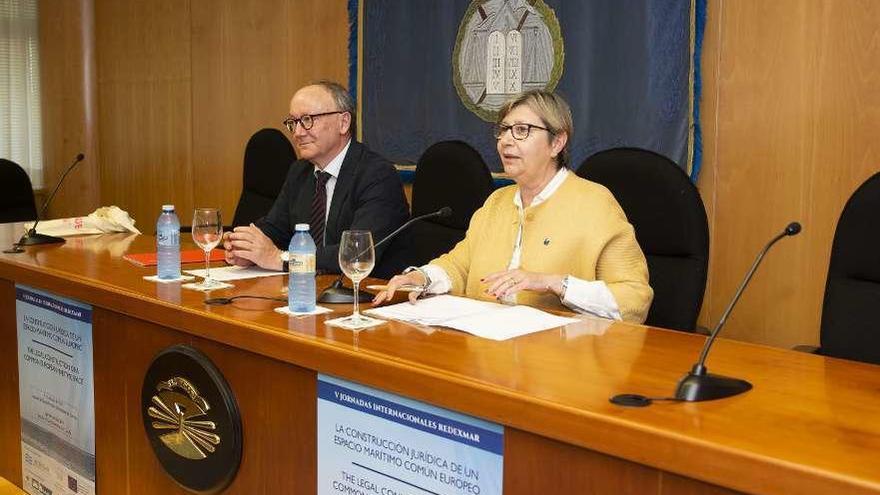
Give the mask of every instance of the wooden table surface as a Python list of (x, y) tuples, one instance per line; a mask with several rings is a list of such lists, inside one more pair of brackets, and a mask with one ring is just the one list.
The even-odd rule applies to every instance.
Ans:
[[(707, 363), (711, 372), (747, 379), (755, 389), (737, 397), (702, 403), (657, 402), (648, 408), (627, 409), (608, 403), (611, 395), (627, 392), (663, 397), (671, 395), (676, 383), (695, 361), (706, 337), (586, 317), (577, 324), (497, 343), (453, 330), (393, 322), (357, 333), (323, 325), (323, 320), (350, 313), (350, 306), (333, 306), (333, 315), (293, 318), (271, 311), (282, 303), (246, 299), (228, 306), (206, 306), (203, 294), (171, 284), (155, 284), (142, 279), (156, 268), (140, 268), (122, 259), (122, 254), (154, 251), (153, 237), (114, 234), (68, 238), (67, 244), (30, 247), (23, 254), (0, 254), (0, 278), (31, 285), (98, 306), (293, 364), (379, 388), (571, 444), (740, 491), (755, 493), (880, 493), (880, 367), (722, 339), (717, 342)], [(287, 278), (280, 276), (234, 282), (235, 288), (213, 292), (212, 297), (245, 294), (280, 296)], [(21, 233), (20, 224), (0, 225), (0, 246), (6, 247)], [(317, 284), (325, 287), (334, 277), (321, 276)]]

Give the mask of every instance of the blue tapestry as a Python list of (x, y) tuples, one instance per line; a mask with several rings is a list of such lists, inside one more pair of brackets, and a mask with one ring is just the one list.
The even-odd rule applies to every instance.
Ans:
[(360, 16), (356, 16), (357, 1), (351, 0), (353, 34), (361, 23), (361, 60), (351, 45), (352, 69), (359, 63), (360, 79), (350, 78), (351, 85), (360, 85), (359, 109), (362, 119), (362, 140), (397, 164), (414, 164), (425, 149), (437, 141), (457, 139), (468, 142), (480, 152), (493, 171), (502, 171), (491, 131), (496, 108), (513, 93), (535, 87), (555, 88), (571, 105), (575, 129), (570, 144), (573, 169), (595, 152), (616, 147), (640, 147), (668, 156), (696, 178), (699, 167), (698, 93), (699, 89), (698, 52), (705, 13), (705, 0), (436, 0), (432, 1), (362, 0)]

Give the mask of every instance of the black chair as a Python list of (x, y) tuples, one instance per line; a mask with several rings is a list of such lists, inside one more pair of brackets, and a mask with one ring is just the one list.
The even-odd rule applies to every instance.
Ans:
[(37, 211), (31, 182), (27, 174), (18, 164), (6, 159), (0, 159), (0, 197), (0, 223), (32, 221), (37, 219)]
[(685, 172), (671, 160), (654, 152), (635, 148), (617, 148), (597, 153), (586, 159), (577, 172), (579, 176), (603, 185), (611, 191), (621, 206), (634, 228), (636, 237), (647, 259), (651, 286), (654, 291), (654, 299), (646, 320), (647, 325), (694, 332), (704, 295), (707, 276), (709, 249), (709, 234), (706, 213), (698, 191)]
[(258, 131), (249, 140), (245, 149), (243, 164), (243, 181), (242, 192), (233, 217), (232, 227), (247, 225), (266, 215), (274, 203), (285, 181), (290, 166), (297, 158), (292, 146), (283, 133), (276, 129), (266, 128)]
[[(838, 221), (833, 241), (823, 303), (820, 332), (820, 347), (808, 349), (819, 354), (871, 363), (880, 364), (880, 324), (877, 317), (880, 313), (880, 172), (864, 182), (853, 194), (845, 205)], [(804, 350), (806, 346), (798, 346), (798, 350)]]
[(412, 217), (436, 211), (448, 205), (454, 211), (450, 217), (433, 219), (418, 222), (412, 226), (413, 248), (410, 264), (419, 266), (450, 250), (464, 237), (472, 215), (485, 201), (495, 186), (490, 172), (479, 152), (463, 141), (442, 141), (432, 145), (424, 152), (417, 163), (412, 191)]

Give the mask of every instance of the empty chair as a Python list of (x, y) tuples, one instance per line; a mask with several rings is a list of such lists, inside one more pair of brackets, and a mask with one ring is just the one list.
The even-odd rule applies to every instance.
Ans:
[(853, 194), (845, 205), (838, 221), (833, 241), (823, 303), (820, 332), (820, 346), (815, 352), (824, 355), (880, 364), (880, 327), (876, 321), (880, 311), (880, 172), (869, 178)]
[(283, 133), (277, 129), (265, 128), (258, 131), (249, 139), (244, 152), (242, 191), (233, 219), (232, 226), (247, 225), (266, 215), (277, 197), (286, 179), (289, 167), (297, 158), (292, 146)]
[(617, 148), (597, 153), (586, 159), (577, 172), (579, 176), (603, 185), (611, 191), (621, 206), (634, 228), (636, 237), (647, 259), (651, 286), (654, 291), (654, 299), (645, 323), (652, 326), (688, 331), (694, 331), (704, 295), (708, 268), (709, 240), (708, 225), (705, 210), (698, 191), (685, 172), (671, 160), (654, 152), (635, 148)]
[(464, 237), (472, 215), (485, 201), (495, 186), (490, 171), (480, 155), (473, 147), (462, 141), (441, 141), (430, 146), (419, 159), (415, 173), (412, 194), (412, 217), (436, 211), (448, 205), (454, 211), (450, 217), (432, 219), (416, 223), (412, 226), (414, 243), (410, 265), (421, 265), (448, 251)]
[(31, 182), (27, 174), (18, 164), (6, 159), (0, 159), (0, 197), (0, 223), (32, 221), (37, 219), (37, 211)]

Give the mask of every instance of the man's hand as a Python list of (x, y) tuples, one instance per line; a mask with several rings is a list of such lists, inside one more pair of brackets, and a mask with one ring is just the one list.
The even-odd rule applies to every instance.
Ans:
[(266, 269), (281, 270), (282, 264), (280, 257), (280, 251), (273, 243), (261, 230), (251, 223), (249, 226), (235, 227), (233, 231), (224, 235), (223, 244), (227, 263), (239, 266), (245, 266), (256, 265)]

